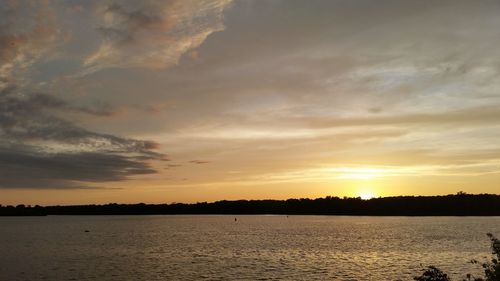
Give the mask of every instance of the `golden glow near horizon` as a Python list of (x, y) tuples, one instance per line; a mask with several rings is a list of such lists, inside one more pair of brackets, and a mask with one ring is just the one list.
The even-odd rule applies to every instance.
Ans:
[(360, 198), (363, 200), (369, 200), (376, 197), (373, 193), (369, 192), (365, 192), (360, 194)]
[(380, 196), (449, 194), (464, 191), (468, 193), (500, 193), (500, 67), (500, 16), (500, 7), (495, 2), (440, 1), (431, 5), (426, 1), (351, 1), (254, 1), (204, 0), (126, 1), (106, 1), (8, 1), (0, 14), (0, 204), (74, 204), (121, 202), (191, 202), (230, 199), (277, 199), (330, 196), (371, 198)]

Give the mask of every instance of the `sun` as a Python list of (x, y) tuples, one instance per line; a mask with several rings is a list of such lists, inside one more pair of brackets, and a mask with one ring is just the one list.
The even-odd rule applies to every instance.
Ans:
[(376, 196), (371, 193), (361, 193), (360, 196), (361, 199), (364, 200), (369, 200), (375, 197)]
[(369, 200), (373, 198), (376, 198), (377, 196), (373, 189), (374, 188), (364, 188), (360, 190), (359, 189), (358, 196), (363, 200)]

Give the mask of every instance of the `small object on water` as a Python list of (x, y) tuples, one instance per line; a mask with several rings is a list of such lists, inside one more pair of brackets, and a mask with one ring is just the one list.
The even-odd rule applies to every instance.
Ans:
[(237, 219), (237, 218), (235, 218), (234, 220), (236, 223)]
[(91, 232), (88, 230), (84, 230), (84, 232)]

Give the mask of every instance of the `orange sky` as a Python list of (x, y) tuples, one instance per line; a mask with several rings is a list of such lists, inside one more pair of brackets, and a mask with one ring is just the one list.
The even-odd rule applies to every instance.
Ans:
[(481, 1), (481, 5), (467, 1), (235, 1), (227, 0), (109, 1), (35, 2), (9, 1), (0, 11), (0, 204), (76, 204), (122, 202), (191, 202), (227, 199), (283, 199), (295, 197), (424, 195), (448, 194), (463, 191), (470, 193), (500, 193), (500, 171), (500, 83), (498, 79), (500, 56), (499, 5), (494, 1)]

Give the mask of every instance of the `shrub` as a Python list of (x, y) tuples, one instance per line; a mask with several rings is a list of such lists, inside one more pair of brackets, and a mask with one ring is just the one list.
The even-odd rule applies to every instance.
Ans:
[(436, 267), (432, 266), (428, 266), (428, 268), (424, 270), (423, 274), (419, 277), (415, 277), (414, 280), (419, 281), (450, 281), (450, 278), (442, 271)]
[[(481, 264), (484, 270), (484, 277), (475, 277), (468, 273), (463, 281), (500, 281), (500, 240), (496, 238), (493, 234), (489, 233), (486, 235), (489, 237), (491, 244), (491, 248), (493, 256), (490, 262), (486, 262)], [(451, 279), (442, 271), (436, 267), (430, 265), (426, 270), (425, 268), (422, 275), (414, 278), (414, 280), (419, 281), (450, 281)], [(479, 262), (475, 260), (470, 261), (474, 264), (478, 264)]]

